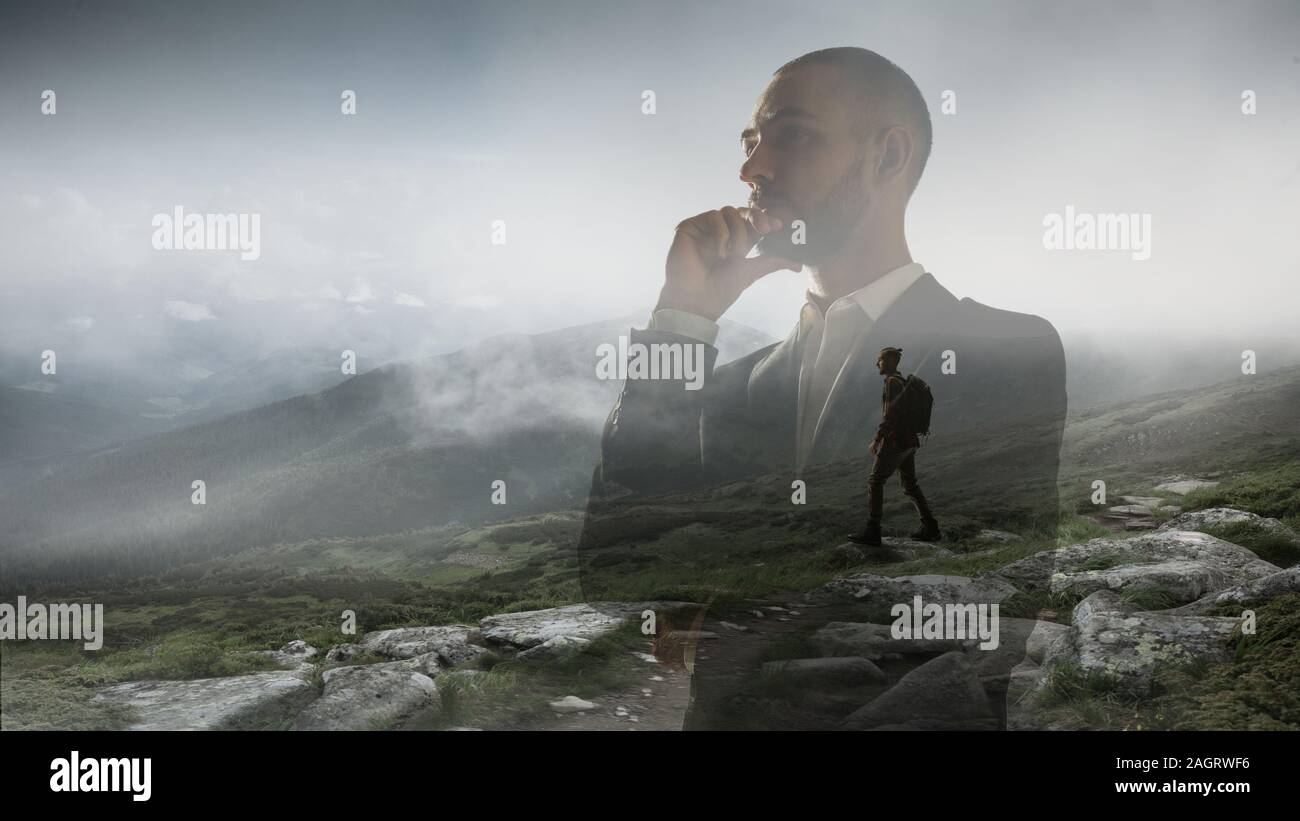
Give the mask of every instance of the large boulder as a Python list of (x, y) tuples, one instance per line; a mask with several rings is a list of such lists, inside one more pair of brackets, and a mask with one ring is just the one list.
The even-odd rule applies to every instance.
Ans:
[(432, 678), (411, 668), (414, 660), (334, 668), (324, 673), (324, 693), (299, 714), (296, 724), (297, 730), (354, 730), (387, 729), (395, 722), (412, 715), (418, 711), (440, 707), (437, 688)]
[(1294, 545), (1300, 545), (1300, 534), (1276, 518), (1262, 517), (1256, 514), (1227, 507), (1219, 507), (1183, 513), (1166, 522), (1161, 529), (1168, 530), (1200, 531), (1230, 527), (1277, 536), (1288, 541)]
[(1233, 584), (1235, 578), (1219, 566), (1185, 559), (1175, 559), (1156, 563), (1123, 565), (1101, 570), (1090, 570), (1071, 573), (1057, 573), (1050, 579), (1050, 589), (1053, 594), (1072, 593), (1086, 595), (1098, 590), (1131, 591), (1143, 589), (1157, 591), (1168, 595), (1175, 604), (1194, 601), (1209, 593), (1225, 589)]
[(843, 725), (848, 729), (871, 729), (878, 728), (932, 730), (956, 730), (997, 729), (998, 723), (975, 669), (963, 653), (955, 651), (940, 656), (912, 670), (888, 690), (863, 707), (849, 715)]
[(216, 730), (255, 726), (271, 726), (292, 716), (316, 697), (316, 690), (304, 676), (290, 671), (272, 671), (236, 676), (178, 681), (149, 680), (125, 683), (104, 688), (92, 698), (91, 702), (130, 707), (138, 717), (126, 728), (132, 730)]
[(484, 648), (470, 642), (474, 628), (467, 625), (443, 625), (439, 626), (400, 628), (367, 633), (358, 644), (360, 648), (387, 658), (398, 659), (408, 659), (436, 652), (447, 666), (452, 666), (474, 658), (483, 652)]
[(1155, 673), (1165, 667), (1194, 661), (1225, 662), (1230, 659), (1228, 643), (1240, 619), (1134, 611), (1131, 605), (1109, 590), (1092, 593), (1075, 607), (1071, 631), (1063, 640), (1052, 645), (1045, 661), (1046, 667), (1071, 662), (1085, 675), (1095, 675), (1119, 688), (1141, 693), (1150, 683)]
[(1189, 560), (1221, 572), (1229, 584), (1242, 583), (1278, 572), (1279, 568), (1261, 559), (1249, 550), (1203, 533), (1180, 530), (1163, 530), (1125, 538), (1107, 537), (1034, 554), (1006, 565), (998, 571), (998, 575), (1018, 584), (1032, 586), (1048, 586), (1053, 576), (1058, 573), (1071, 574), (1126, 565), (1159, 563), (1174, 560)]
[(537, 662), (550, 662), (559, 661), (570, 657), (578, 653), (591, 644), (591, 640), (583, 637), (567, 635), (561, 635), (552, 638), (538, 645), (532, 647), (519, 653), (517, 658), (524, 661)]

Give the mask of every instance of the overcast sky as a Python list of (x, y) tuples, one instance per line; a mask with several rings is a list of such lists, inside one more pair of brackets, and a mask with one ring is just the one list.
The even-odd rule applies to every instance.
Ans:
[[(1117, 334), (1137, 328), (1172, 336), (1281, 334), (1294, 324), (1300, 268), (1300, 3), (868, 3), (819, 3), (176, 3), (4, 4), (0, 41), (0, 353), (25, 352), (46, 329), (110, 335), (135, 320), (186, 323), (282, 345), (328, 338), (338, 309), (384, 317), (399, 309), (441, 350), (461, 335), (544, 330), (621, 315), (654, 304), (673, 225), (688, 215), (744, 200), (737, 135), (774, 68), (803, 52), (834, 45), (860, 45), (883, 53), (912, 74), (930, 103), (935, 123), (935, 149), (908, 216), (913, 256), (958, 296), (1047, 317), (1063, 331)], [(242, 262), (237, 254), (155, 252), (151, 218), (180, 204), (188, 211), (261, 214), (261, 258)], [(1144, 262), (1123, 251), (1046, 251), (1043, 217), (1071, 205), (1080, 212), (1151, 214), (1151, 256)], [(770, 277), (744, 296), (728, 316), (782, 337), (794, 322), (807, 282), (790, 271)], [(339, 113), (343, 89), (357, 91), (357, 116)], [(507, 245), (491, 245), (492, 221), (506, 221)], [(57, 115), (40, 114), (43, 90), (57, 93)], [(956, 92), (956, 115), (938, 112), (944, 91)], [(1257, 115), (1240, 112), (1246, 88), (1257, 94)], [(641, 94), (657, 95), (657, 114), (641, 114)]]

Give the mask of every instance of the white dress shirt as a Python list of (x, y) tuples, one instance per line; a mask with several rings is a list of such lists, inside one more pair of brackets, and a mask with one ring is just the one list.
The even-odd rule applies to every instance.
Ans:
[[(835, 300), (824, 313), (810, 294), (800, 313), (798, 333), (798, 348), (802, 356), (799, 376), (797, 418), (796, 471), (801, 472), (811, 452), (826, 409), (850, 354), (860, 339), (896, 300), (924, 274), (924, 267), (913, 261), (891, 271), (858, 290)], [(654, 312), (649, 325), (650, 329), (681, 334), (708, 344), (713, 344), (718, 334), (718, 323), (694, 314), (674, 309), (661, 309)]]

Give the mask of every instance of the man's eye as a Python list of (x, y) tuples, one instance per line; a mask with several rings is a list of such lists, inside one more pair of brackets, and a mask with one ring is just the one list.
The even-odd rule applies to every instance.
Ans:
[(807, 130), (797, 127), (791, 127), (782, 129), (780, 142), (783, 144), (796, 144), (804, 141), (808, 135)]
[(747, 158), (753, 151), (756, 146), (756, 141), (745, 140), (747, 141), (742, 141), (742, 150)]

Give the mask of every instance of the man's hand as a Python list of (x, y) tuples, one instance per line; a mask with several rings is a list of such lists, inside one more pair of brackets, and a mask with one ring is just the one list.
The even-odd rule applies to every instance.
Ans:
[(755, 209), (726, 206), (685, 220), (678, 225), (667, 257), (665, 283), (656, 308), (672, 308), (700, 315), (715, 321), (737, 300), (746, 288), (763, 276), (781, 269), (800, 270), (800, 263), (777, 257), (745, 257), (762, 235), (783, 228), (782, 222)]

